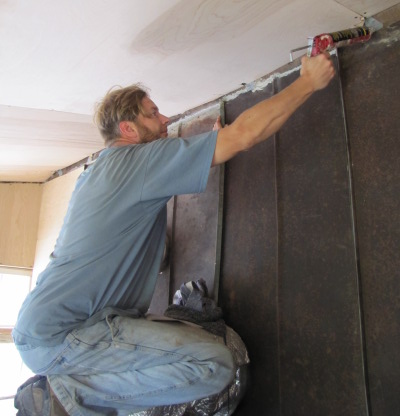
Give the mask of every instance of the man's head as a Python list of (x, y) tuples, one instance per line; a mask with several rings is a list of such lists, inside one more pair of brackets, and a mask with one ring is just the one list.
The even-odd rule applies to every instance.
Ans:
[(132, 144), (149, 142), (163, 137), (167, 137), (167, 127), (169, 119), (158, 112), (158, 108), (149, 97), (147, 92), (141, 85), (133, 85), (128, 87), (115, 89), (110, 90), (103, 99), (97, 106), (95, 117), (96, 123), (104, 139), (106, 146)]

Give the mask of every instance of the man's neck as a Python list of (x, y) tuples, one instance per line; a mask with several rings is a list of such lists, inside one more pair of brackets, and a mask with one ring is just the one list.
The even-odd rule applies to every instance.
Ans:
[(139, 144), (138, 142), (134, 142), (131, 140), (124, 138), (120, 138), (113, 142), (108, 146), (109, 148), (114, 147), (128, 146), (129, 145)]

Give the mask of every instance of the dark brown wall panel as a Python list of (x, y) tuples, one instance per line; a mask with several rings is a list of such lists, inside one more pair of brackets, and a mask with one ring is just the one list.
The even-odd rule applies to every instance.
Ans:
[[(282, 415), (367, 415), (360, 327), (359, 298), (348, 167), (348, 158), (340, 91), (339, 77), (337, 76), (326, 89), (315, 93), (307, 103), (292, 116), (279, 133), (277, 150), (279, 247), (278, 251), (279, 299), (278, 307), (280, 342), (280, 382)], [(278, 92), (298, 78), (299, 72), (275, 79)]]
[(345, 106), (352, 162), (362, 293), (365, 327), (369, 385), (372, 416), (383, 416), (399, 414), (400, 404), (400, 209), (400, 36), (400, 22), (374, 34), (372, 39), (366, 45), (358, 45), (342, 50), (340, 57)]
[[(247, 346), (251, 362), (251, 387), (235, 415), (279, 415), (278, 356), (276, 255), (277, 251), (275, 177), (275, 140), (271, 139), (248, 152), (238, 155), (225, 166), (225, 189), (222, 264), (219, 303), (223, 308), (227, 323), (240, 334)], [(226, 103), (226, 119), (228, 124), (232, 122), (240, 112), (259, 101), (272, 95), (271, 84), (266, 91), (241, 95), (235, 101)]]

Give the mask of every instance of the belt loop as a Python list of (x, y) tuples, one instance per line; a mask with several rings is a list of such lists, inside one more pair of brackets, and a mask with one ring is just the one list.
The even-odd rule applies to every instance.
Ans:
[(118, 315), (112, 314), (110, 314), (106, 316), (106, 321), (110, 329), (112, 340), (113, 342), (114, 340), (114, 336), (117, 334), (115, 333), (114, 335), (114, 331), (115, 327), (112, 322), (114, 317)]

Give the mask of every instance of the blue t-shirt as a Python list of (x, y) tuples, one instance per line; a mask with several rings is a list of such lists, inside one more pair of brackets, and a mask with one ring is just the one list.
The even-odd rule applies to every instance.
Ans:
[(166, 204), (173, 195), (204, 192), (206, 186), (216, 142), (216, 131), (186, 139), (160, 139), (150, 143), (111, 148), (104, 150), (94, 164), (80, 175), (71, 198), (63, 226), (47, 267), (39, 276), (36, 286), (23, 303), (13, 334), (16, 343), (37, 346), (50, 346), (60, 344), (72, 329), (89, 325), (111, 313), (139, 316), (145, 313), (149, 307), (157, 278), (164, 248), (166, 227)]

